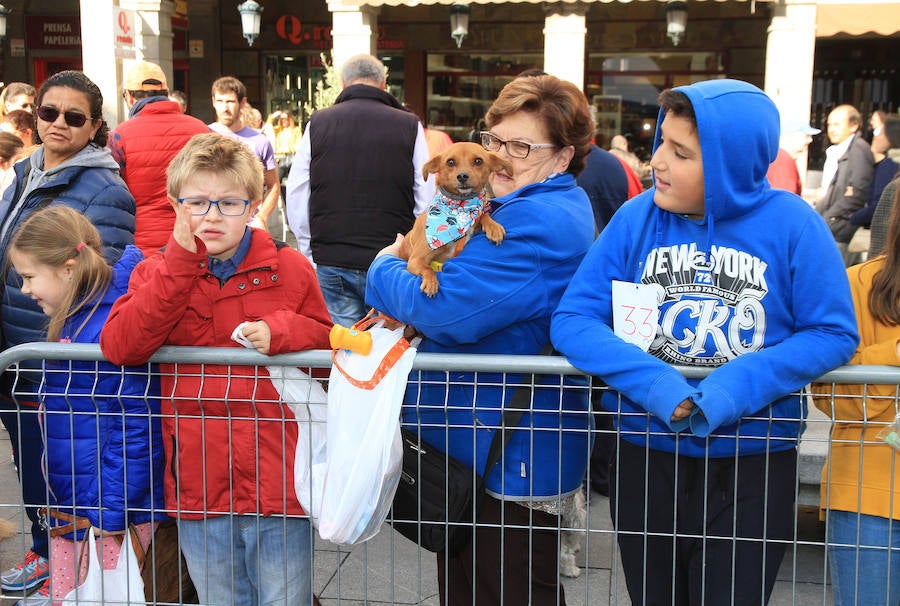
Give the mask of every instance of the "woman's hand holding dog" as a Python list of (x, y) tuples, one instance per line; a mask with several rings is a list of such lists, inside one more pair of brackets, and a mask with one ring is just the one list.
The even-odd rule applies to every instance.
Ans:
[(382, 249), (376, 254), (376, 258), (386, 254), (394, 256), (399, 256), (400, 247), (404, 239), (403, 235), (398, 233), (394, 243), (387, 246)]

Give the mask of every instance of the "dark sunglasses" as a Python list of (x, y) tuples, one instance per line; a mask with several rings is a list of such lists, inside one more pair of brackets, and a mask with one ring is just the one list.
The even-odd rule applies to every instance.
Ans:
[(72, 111), (61, 112), (56, 108), (49, 106), (43, 105), (37, 108), (37, 114), (40, 119), (46, 122), (51, 123), (55, 122), (62, 112), (66, 124), (71, 127), (76, 128), (82, 127), (87, 121), (88, 117), (84, 114), (80, 112)]

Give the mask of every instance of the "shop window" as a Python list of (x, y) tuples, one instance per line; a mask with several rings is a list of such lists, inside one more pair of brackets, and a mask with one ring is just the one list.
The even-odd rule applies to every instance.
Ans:
[[(265, 117), (277, 111), (288, 110), (293, 113), (298, 123), (305, 127), (311, 115), (310, 108), (315, 108), (314, 99), (317, 88), (325, 79), (326, 71), (320, 54), (301, 54), (299, 55), (270, 55), (265, 58), (266, 70), (264, 89), (264, 106), (261, 110)], [(385, 55), (379, 57), (388, 69), (388, 91), (403, 102), (404, 68), (402, 56)], [(340, 93), (340, 83), (338, 79), (336, 92)]]
[(650, 160), (658, 110), (657, 100), (661, 90), (718, 77), (726, 77), (720, 54), (715, 52), (664, 52), (658, 53), (603, 54), (591, 53), (588, 60), (585, 90), (597, 125), (595, 140), (600, 147), (608, 148), (610, 138), (618, 133), (629, 139), (629, 149), (644, 160)]
[(808, 169), (821, 171), (825, 160), (825, 151), (830, 145), (826, 132), (828, 115), (837, 105), (846, 104), (854, 106), (861, 114), (861, 133), (870, 142), (872, 136), (870, 121), (873, 112), (897, 113), (900, 102), (900, 79), (896, 63), (897, 39), (893, 37), (869, 37), (854, 36), (847, 39), (839, 38), (816, 39), (814, 70), (811, 91), (810, 124), (824, 132), (813, 138), (813, 143), (809, 146)]
[(543, 56), (539, 54), (495, 55), (429, 54), (427, 61), (427, 110), (425, 118), (428, 127), (445, 131), (456, 141), (469, 140), (470, 135), (502, 88), (518, 74), (528, 69), (539, 68), (543, 63)]

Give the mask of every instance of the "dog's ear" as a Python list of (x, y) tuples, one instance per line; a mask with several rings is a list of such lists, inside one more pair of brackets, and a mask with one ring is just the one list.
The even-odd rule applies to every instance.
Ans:
[(443, 161), (443, 154), (440, 154), (433, 157), (427, 162), (422, 166), (423, 179), (427, 180), (429, 175), (433, 173), (437, 173), (440, 171), (440, 167)]
[(508, 175), (512, 176), (513, 172), (512, 165), (507, 161), (503, 159), (498, 155), (494, 153), (490, 153), (490, 160), (489, 167), (492, 172), (498, 172), (502, 170)]

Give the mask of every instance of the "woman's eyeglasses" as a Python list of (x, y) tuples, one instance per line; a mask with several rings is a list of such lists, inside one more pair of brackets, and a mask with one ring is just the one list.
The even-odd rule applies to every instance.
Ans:
[(500, 150), (501, 146), (505, 146), (510, 157), (522, 159), (527, 158), (531, 151), (535, 149), (554, 148), (558, 147), (557, 145), (544, 143), (538, 144), (530, 143), (519, 140), (510, 140), (506, 141), (501, 139), (489, 131), (481, 131), (480, 133), (482, 146), (488, 151), (495, 152)]
[(46, 122), (51, 123), (55, 122), (62, 113), (65, 122), (69, 127), (78, 128), (84, 126), (88, 119), (86, 115), (80, 112), (74, 111), (67, 111), (61, 113), (59, 109), (49, 106), (43, 105), (37, 108), (37, 114), (40, 119)]

